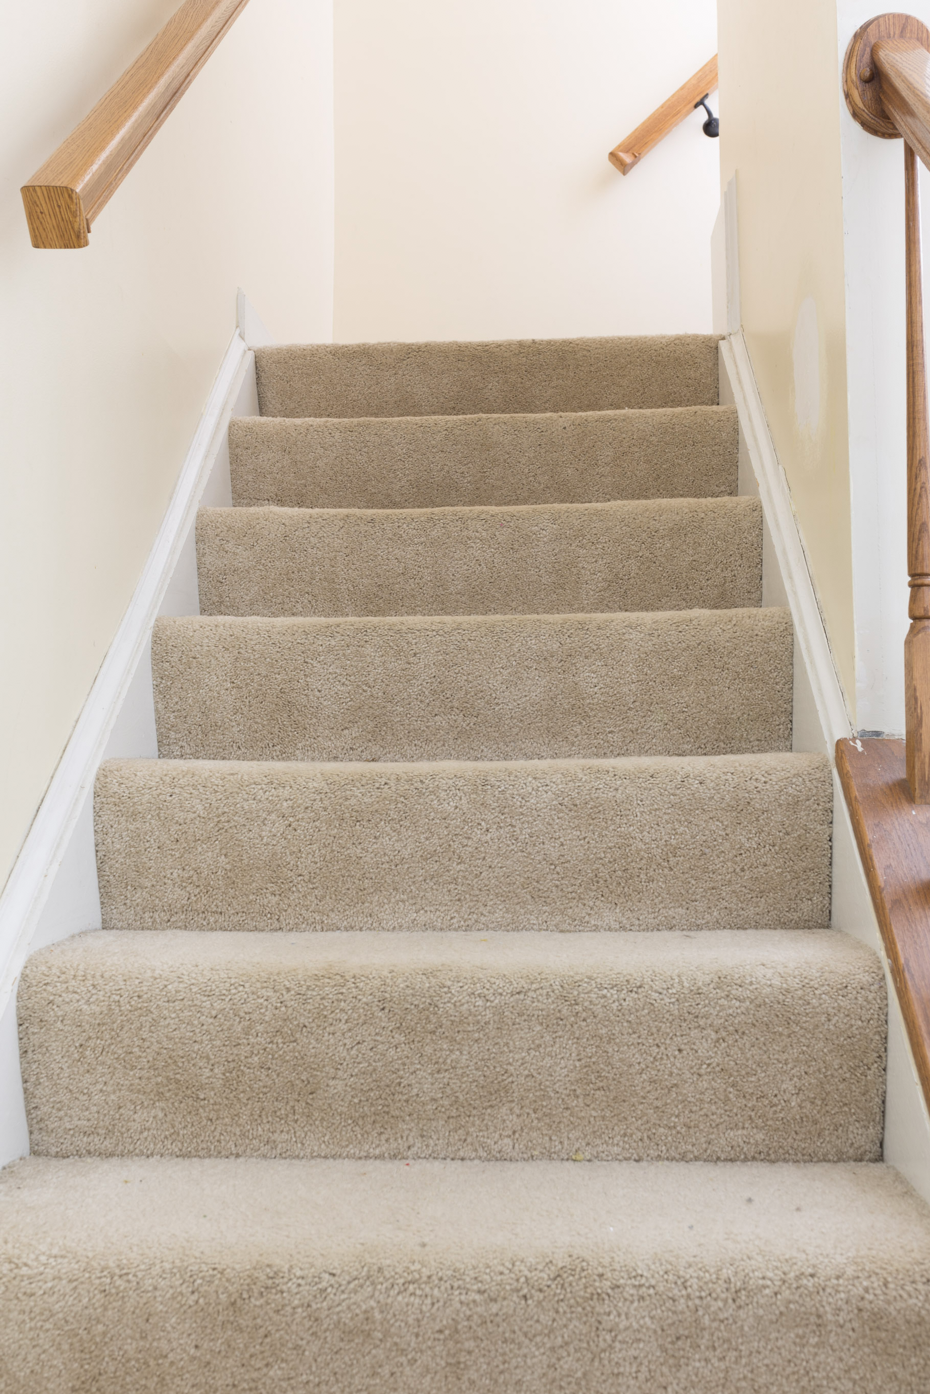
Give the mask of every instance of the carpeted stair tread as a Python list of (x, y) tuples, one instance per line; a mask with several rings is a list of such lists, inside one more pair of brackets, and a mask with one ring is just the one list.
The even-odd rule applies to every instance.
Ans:
[(395, 417), (499, 413), (570, 412), (718, 404), (718, 339), (713, 334), (640, 337), (502, 341), (285, 345), (257, 348), (255, 356), (260, 415), (276, 417)]
[(105, 1394), (303, 1394), (310, 1387), (334, 1394), (382, 1394), (386, 1390), (457, 1394), (557, 1394), (584, 1389), (592, 1394), (799, 1394), (925, 1394), (930, 1329), (930, 1211), (897, 1172), (881, 1164), (735, 1165), (538, 1162), (525, 1163), (27, 1158), (0, 1174), (0, 1276), (5, 1390)]
[(880, 960), (871, 950), (839, 932), (790, 930), (693, 934), (282, 934), (142, 932), (84, 934), (40, 951), (27, 962), (19, 991), (20, 1036), (32, 1153), (55, 1156), (227, 1156), (527, 1159), (766, 1161), (872, 1161), (881, 1159), (885, 1052), (885, 987)]
[(159, 753), (166, 758), (315, 761), (353, 760), (532, 759), (642, 755), (705, 755), (786, 750), (791, 747), (793, 631), (788, 609), (600, 615), (334, 619), (191, 617), (160, 619), (153, 633), (152, 660)]
[(197, 551), (202, 614), (290, 616), (378, 616), (458, 614), (547, 614), (742, 608), (761, 604), (762, 515), (758, 499), (744, 498), (631, 501), (604, 504), (407, 510), (200, 509), (197, 522)]
[(735, 408), (725, 405), (594, 412), (387, 418), (238, 418), (230, 421), (229, 444), (233, 505), (332, 508), (408, 508), (604, 502), (628, 499), (729, 496), (737, 493), (738, 438)]
[(770, 923), (789, 928), (816, 928), (829, 923), (832, 786), (829, 761), (820, 755), (782, 754), (569, 761), (303, 764), (291, 763), (116, 760), (101, 765), (95, 788), (95, 827), (104, 929), (378, 930), (626, 930), (744, 928)]

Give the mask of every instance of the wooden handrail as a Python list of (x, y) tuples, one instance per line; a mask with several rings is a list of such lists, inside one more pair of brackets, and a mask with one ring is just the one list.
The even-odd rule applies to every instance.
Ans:
[(624, 140), (619, 143), (608, 155), (611, 164), (626, 176), (644, 156), (690, 114), (704, 97), (717, 89), (718, 83), (717, 54), (710, 60)]
[(140, 156), (247, 3), (247, 0), (186, 0), (155, 38), (21, 190), (33, 247), (42, 248), (78, 248), (87, 246), (90, 226)]
[(836, 769), (840, 778), (924, 1096), (930, 1104), (930, 935), (927, 928), (930, 917), (930, 810), (912, 805), (906, 778), (904, 742), (883, 738), (858, 740), (841, 739), (836, 746)]
[(930, 804), (930, 438), (922, 297), (920, 218), (916, 155), (930, 168), (930, 30), (913, 16), (888, 13), (860, 27), (851, 39), (844, 62), (844, 92), (850, 113), (869, 133), (887, 139), (904, 136), (907, 387), (907, 538), (910, 597), (908, 613), (911, 621), (904, 648), (905, 688), (905, 736), (907, 781), (914, 804)]

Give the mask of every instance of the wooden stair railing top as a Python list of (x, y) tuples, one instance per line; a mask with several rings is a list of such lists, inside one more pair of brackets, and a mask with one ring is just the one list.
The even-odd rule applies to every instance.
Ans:
[(608, 158), (613, 166), (626, 176), (645, 155), (700, 105), (702, 99), (718, 88), (717, 54), (710, 60), (628, 136), (609, 152)]
[(90, 226), (140, 156), (247, 3), (247, 0), (186, 0), (149, 45), (21, 190), (33, 247), (42, 248), (78, 248), (87, 246)]

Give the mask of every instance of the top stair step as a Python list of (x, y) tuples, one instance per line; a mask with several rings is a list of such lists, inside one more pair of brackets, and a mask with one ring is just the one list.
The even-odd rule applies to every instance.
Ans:
[(618, 409), (716, 405), (718, 401), (717, 337), (709, 334), (618, 338), (275, 346), (255, 349), (259, 405), (263, 417), (382, 417), (542, 412), (588, 412)]

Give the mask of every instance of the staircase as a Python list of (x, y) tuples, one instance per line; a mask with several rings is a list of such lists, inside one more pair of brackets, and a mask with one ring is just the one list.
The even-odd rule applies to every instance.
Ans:
[(736, 413), (717, 404), (717, 344), (712, 337), (262, 348), (256, 354), (261, 417), (231, 424), (232, 509), (202, 509), (197, 527), (201, 617), (160, 619), (152, 643), (160, 760), (106, 763), (94, 795), (103, 928), (42, 950), (29, 961), (18, 992), (22, 1058), (33, 1154), (0, 1175), (0, 1392), (10, 1394), (708, 1394), (926, 1394), (930, 1369), (930, 1211), (895, 1171), (881, 1164), (886, 1000), (877, 957), (829, 926), (832, 783), (826, 758), (792, 752), (792, 629), (788, 611), (761, 608), (762, 518), (757, 500), (737, 496)]

